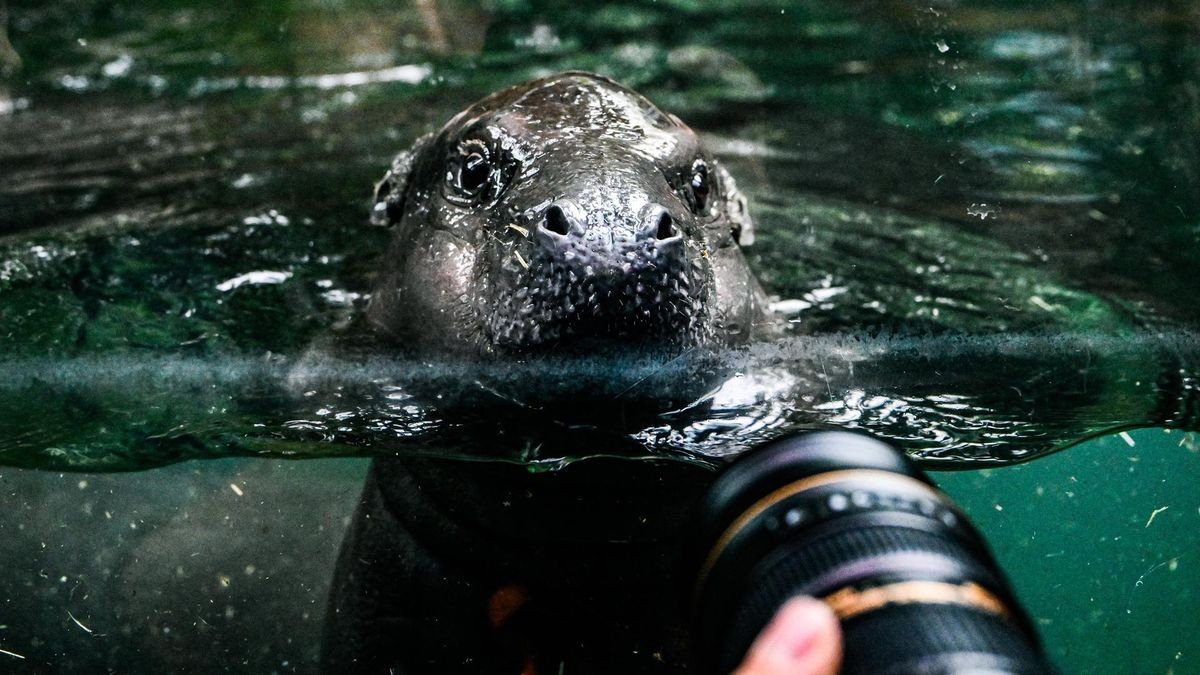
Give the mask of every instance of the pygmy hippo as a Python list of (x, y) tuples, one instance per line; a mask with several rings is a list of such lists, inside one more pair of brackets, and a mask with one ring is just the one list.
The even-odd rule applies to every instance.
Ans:
[[(583, 353), (606, 346), (649, 344), (672, 349), (742, 343), (769, 329), (764, 297), (739, 248), (752, 242), (753, 227), (744, 198), (726, 170), (704, 151), (695, 133), (674, 116), (608, 78), (572, 71), (528, 82), (487, 96), (398, 156), (376, 190), (372, 221), (396, 230), (368, 311), (383, 338), (417, 354), (487, 359), (536, 358), (541, 352)], [(676, 541), (688, 509), (710, 480), (708, 471), (677, 464), (590, 459), (557, 472), (534, 474), (519, 466), (392, 458), (375, 460), (358, 513), (345, 541), (331, 596), (323, 659), (329, 672), (676, 672), (682, 665)]]

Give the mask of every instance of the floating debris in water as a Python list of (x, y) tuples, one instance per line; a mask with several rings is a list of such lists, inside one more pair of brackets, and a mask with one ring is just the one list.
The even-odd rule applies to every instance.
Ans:
[(1158, 514), (1168, 509), (1170, 506), (1164, 506), (1154, 510), (1151, 514), (1145, 525), (1145, 528), (1148, 528)]
[(234, 483), (231, 483), (229, 486), (234, 493), (240, 497), (244, 495), (244, 493), (242, 489)]
[(24, 660), (26, 657), (20, 654), (7, 650), (0, 648), (0, 653), (19, 659)]
[(1196, 452), (1200, 451), (1200, 435), (1197, 435), (1195, 432), (1189, 431), (1181, 439), (1178, 445), (1185, 448), (1191, 452)]
[(1130, 447), (1134, 447), (1136, 444), (1134, 440), (1127, 431), (1122, 431), (1118, 434)]
[(70, 619), (83, 630), (88, 633), (92, 635), (93, 631), (81, 622), (67, 609), (67, 613)]
[(1140, 587), (1144, 585), (1144, 579), (1154, 571), (1165, 566), (1169, 569), (1167, 570), (1173, 572), (1178, 568), (1178, 559), (1182, 556), (1177, 556), (1168, 560), (1162, 561), (1153, 565), (1142, 574), (1135, 583), (1135, 587)]

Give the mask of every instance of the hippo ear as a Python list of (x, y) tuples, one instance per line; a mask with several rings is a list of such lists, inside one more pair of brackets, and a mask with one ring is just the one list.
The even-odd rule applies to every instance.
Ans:
[(754, 224), (749, 212), (747, 200), (737, 187), (736, 182), (724, 167), (719, 164), (715, 167), (724, 190), (724, 204), (730, 224), (734, 241), (744, 247), (754, 244)]
[(412, 172), (422, 152), (430, 145), (433, 136), (432, 132), (418, 138), (411, 147), (398, 154), (393, 161), (389, 170), (375, 186), (371, 219), (372, 225), (388, 227), (397, 224), (403, 212), (404, 202)]

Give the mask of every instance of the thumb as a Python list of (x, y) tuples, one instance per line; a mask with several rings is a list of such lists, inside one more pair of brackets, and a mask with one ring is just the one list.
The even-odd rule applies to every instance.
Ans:
[(825, 603), (808, 597), (797, 597), (786, 602), (752, 645), (745, 659), (734, 675), (835, 675), (840, 664), (842, 648), (840, 627), (837, 618)]

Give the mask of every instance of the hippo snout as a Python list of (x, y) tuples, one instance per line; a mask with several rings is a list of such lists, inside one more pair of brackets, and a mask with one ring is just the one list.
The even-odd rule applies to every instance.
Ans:
[[(579, 217), (580, 208), (573, 202), (568, 200), (560, 200), (546, 209), (540, 226), (550, 237), (547, 241), (557, 241), (556, 237), (585, 237), (589, 228), (586, 219)], [(666, 208), (658, 204), (648, 204), (641, 209), (639, 221), (633, 229), (635, 240), (653, 239), (663, 241), (678, 237), (679, 232), (675, 224), (675, 220)], [(610, 225), (609, 229), (615, 230), (619, 229)]]
[(653, 266), (677, 261), (683, 254), (683, 234), (677, 220), (666, 207), (655, 203), (646, 204), (635, 212), (605, 209), (585, 211), (574, 200), (557, 200), (546, 209), (536, 223), (535, 237), (550, 263), (574, 269), (580, 277), (587, 277), (607, 271), (628, 274)]

